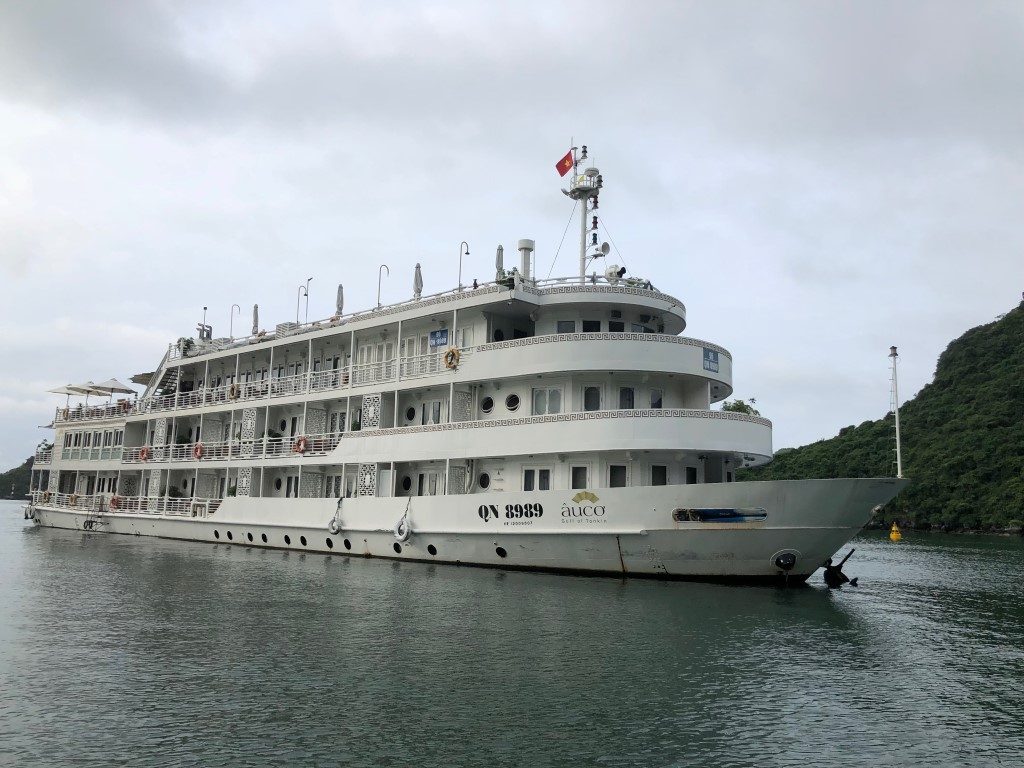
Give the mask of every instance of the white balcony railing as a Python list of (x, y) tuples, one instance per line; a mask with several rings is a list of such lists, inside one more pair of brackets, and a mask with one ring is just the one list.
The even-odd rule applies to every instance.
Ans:
[(87, 495), (56, 493), (45, 491), (34, 491), (31, 495), (32, 503), (44, 507), (73, 510), (91, 513), (118, 514), (147, 514), (190, 517), (206, 517), (215, 513), (221, 503), (222, 499), (204, 498), (181, 498), (134, 496), (120, 496), (113, 494), (97, 494)]
[(341, 440), (341, 433), (324, 433), (302, 436), (230, 441), (184, 445), (132, 447), (125, 449), (122, 460), (123, 464), (142, 464), (176, 462), (205, 462), (241, 459), (276, 458), (287, 456), (322, 456), (332, 452)]
[(51, 448), (38, 451), (34, 454), (33, 465), (48, 465), (52, 463), (53, 449)]

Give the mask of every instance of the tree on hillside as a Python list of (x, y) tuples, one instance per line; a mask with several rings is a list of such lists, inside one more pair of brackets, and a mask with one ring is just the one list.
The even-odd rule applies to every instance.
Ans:
[(742, 413), (755, 416), (761, 416), (760, 412), (753, 407), (756, 402), (755, 398), (752, 397), (749, 404), (740, 398), (732, 401), (726, 400), (723, 404), (721, 410), (724, 411)]

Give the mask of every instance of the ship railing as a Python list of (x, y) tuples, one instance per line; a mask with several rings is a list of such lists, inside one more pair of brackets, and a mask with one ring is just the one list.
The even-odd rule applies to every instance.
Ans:
[(40, 451), (38, 451), (34, 454), (33, 463), (35, 465), (48, 465), (52, 463), (53, 453), (53, 449), (51, 448)]
[(347, 386), (349, 382), (349, 372), (347, 366), (346, 368), (330, 369), (313, 372), (310, 376), (310, 384), (309, 388), (311, 392), (329, 391), (335, 389)]
[(395, 377), (396, 367), (396, 360), (387, 360), (389, 361), (371, 362), (353, 365), (351, 377), (353, 386), (361, 386), (392, 381)]
[[(269, 437), (265, 439), (251, 439), (202, 443), (202, 451), (197, 451), (197, 444), (133, 447), (124, 449), (122, 463), (129, 464), (141, 464), (175, 462), (203, 462), (242, 459), (274, 458), (303, 455), (308, 456), (326, 455), (335, 449), (344, 433), (336, 432), (284, 437)], [(143, 451), (148, 451), (146, 458), (142, 458)]]
[(134, 406), (131, 400), (124, 399), (112, 404), (97, 406), (86, 406), (80, 405), (73, 407), (57, 407), (55, 417), (55, 423), (66, 423), (120, 418), (130, 414), (134, 411)]
[(191, 517), (206, 517), (215, 513), (223, 500), (216, 498), (182, 498), (135, 496), (123, 496), (115, 494), (78, 494), (56, 493), (39, 490), (30, 494), (33, 504), (56, 508), (77, 510), (91, 512), (165, 515)]
[(289, 376), (271, 379), (269, 383), (269, 397), (283, 397), (304, 394), (306, 391), (306, 386), (308, 379), (307, 374), (303, 373)]

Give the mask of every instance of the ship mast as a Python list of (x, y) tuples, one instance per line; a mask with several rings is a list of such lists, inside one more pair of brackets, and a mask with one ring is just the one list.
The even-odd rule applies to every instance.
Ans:
[[(571, 198), (580, 203), (580, 239), (579, 262), (579, 280), (582, 285), (585, 281), (588, 256), (587, 251), (589, 245), (597, 246), (598, 218), (596, 212), (598, 208), (598, 196), (603, 184), (603, 178), (597, 167), (585, 167), (581, 174), (578, 167), (588, 158), (587, 146), (583, 144), (578, 155), (576, 146), (572, 148), (573, 158), (573, 177), (569, 190), (563, 190)], [(590, 225), (591, 243), (587, 243), (588, 227), (588, 219)]]

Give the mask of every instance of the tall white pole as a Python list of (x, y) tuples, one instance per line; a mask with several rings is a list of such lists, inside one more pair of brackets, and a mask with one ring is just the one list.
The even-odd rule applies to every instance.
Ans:
[(890, 357), (892, 361), (892, 394), (895, 425), (896, 447), (897, 477), (902, 479), (903, 475), (902, 468), (901, 444), (897, 371), (897, 364), (898, 354), (896, 345), (890, 348)]

